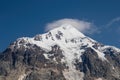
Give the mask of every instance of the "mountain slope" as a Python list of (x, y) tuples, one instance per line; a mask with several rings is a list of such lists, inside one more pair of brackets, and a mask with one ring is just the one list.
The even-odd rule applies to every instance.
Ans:
[(18, 39), (9, 46), (0, 56), (0, 61), (1, 65), (0, 66), (0, 80), (120, 80), (120, 49), (110, 46), (106, 46), (86, 36), (80, 32), (72, 26), (67, 24), (65, 24), (44, 34), (36, 35), (36, 36), (32, 38), (26, 37), (20, 38)]

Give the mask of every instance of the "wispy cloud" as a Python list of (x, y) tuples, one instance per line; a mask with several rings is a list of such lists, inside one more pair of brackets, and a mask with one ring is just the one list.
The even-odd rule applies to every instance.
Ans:
[(119, 21), (120, 21), (120, 17), (119, 17), (112, 19), (106, 26), (108, 27)]
[(92, 34), (97, 31), (97, 29), (93, 23), (81, 20), (75, 19), (71, 19), (65, 18), (67, 19), (62, 19), (55, 21), (52, 22), (47, 24), (47, 25), (45, 29), (45, 31), (48, 31), (54, 28), (60, 27), (61, 26), (65, 24), (67, 24), (71, 25), (80, 31), (80, 32), (88, 34)]
[(120, 36), (120, 25), (117, 29), (117, 32)]
[[(109, 23), (105, 25), (105, 29), (110, 30), (113, 32), (114, 30), (115, 33), (119, 33), (120, 35), (120, 23), (117, 22), (120, 22), (120, 17), (116, 17), (118, 18), (115, 18), (110, 21), (109, 22)], [(117, 23), (117, 24), (116, 25), (116, 23)]]

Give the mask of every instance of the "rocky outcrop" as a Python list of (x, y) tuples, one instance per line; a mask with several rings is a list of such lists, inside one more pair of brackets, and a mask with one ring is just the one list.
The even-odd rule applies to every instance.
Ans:
[[(118, 63), (119, 61), (120, 55), (116, 55), (116, 57), (114, 54), (114, 59), (112, 59), (113, 56), (111, 55), (110, 57), (110, 53), (107, 53), (105, 51), (106, 55), (105, 55), (108, 60), (109, 61), (102, 61), (102, 60), (98, 58), (97, 54), (93, 49), (89, 48), (88, 47), (82, 56), (81, 55), (82, 59), (83, 62), (78, 62), (76, 59), (76, 63), (75, 66), (76, 64), (76, 69), (80, 70), (80, 71), (85, 73), (84, 80), (93, 80), (101, 78), (103, 80), (119, 80), (120, 78), (120, 68), (119, 70), (120, 64)], [(113, 51), (112, 54), (114, 53)], [(116, 59), (118, 60), (113, 60)]]
[[(15, 50), (14, 52), (9, 48), (4, 51), (0, 56), (1, 56), (0, 61), (0, 80), (21, 80), (21, 75), (25, 74), (24, 78), (22, 79), (25, 80), (65, 80), (64, 75), (63, 77), (62, 70), (64, 70), (66, 68), (65, 64), (60, 62), (62, 58), (63, 57), (62, 52), (60, 49), (56, 50), (57, 46), (56, 45), (52, 47), (54, 49), (50, 50), (52, 51), (46, 52), (39, 47), (38, 47), (35, 45), (29, 45), (29, 49), (26, 49), (26, 51), (24, 46), (20, 46), (20, 48)], [(51, 54), (51, 56), (49, 56), (49, 59), (51, 60), (46, 59), (44, 55), (43, 56), (44, 52), (46, 54)], [(55, 59), (56, 61), (53, 60)]]

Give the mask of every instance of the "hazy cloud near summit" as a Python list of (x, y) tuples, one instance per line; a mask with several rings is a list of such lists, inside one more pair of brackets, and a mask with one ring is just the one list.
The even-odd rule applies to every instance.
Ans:
[(119, 22), (120, 21), (120, 17), (119, 17), (112, 19), (106, 26), (108, 27), (114, 24), (115, 22)]
[(71, 25), (80, 31), (80, 32), (88, 34), (91, 34), (97, 31), (97, 29), (94, 25), (93, 23), (81, 20), (75, 19), (61, 19), (59, 20), (51, 22), (53, 23), (48, 23), (46, 26), (45, 31), (49, 31), (50, 30), (61, 26), (65, 24), (67, 24)]

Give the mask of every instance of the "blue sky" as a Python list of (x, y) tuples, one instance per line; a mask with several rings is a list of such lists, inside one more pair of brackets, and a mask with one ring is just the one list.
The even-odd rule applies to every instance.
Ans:
[(0, 0), (0, 51), (3, 51), (10, 43), (14, 41), (18, 38), (20, 37), (27, 36), (31, 37), (37, 34), (43, 33), (45, 28), (45, 25), (50, 22), (61, 19), (68, 18), (77, 19), (87, 21), (92, 23), (97, 27), (98, 31), (98, 33), (89, 34), (85, 34), (96, 40), (104, 44), (107, 44), (119, 47), (120, 49), (120, 36), (119, 38), (120, 32), (120, 0)]

